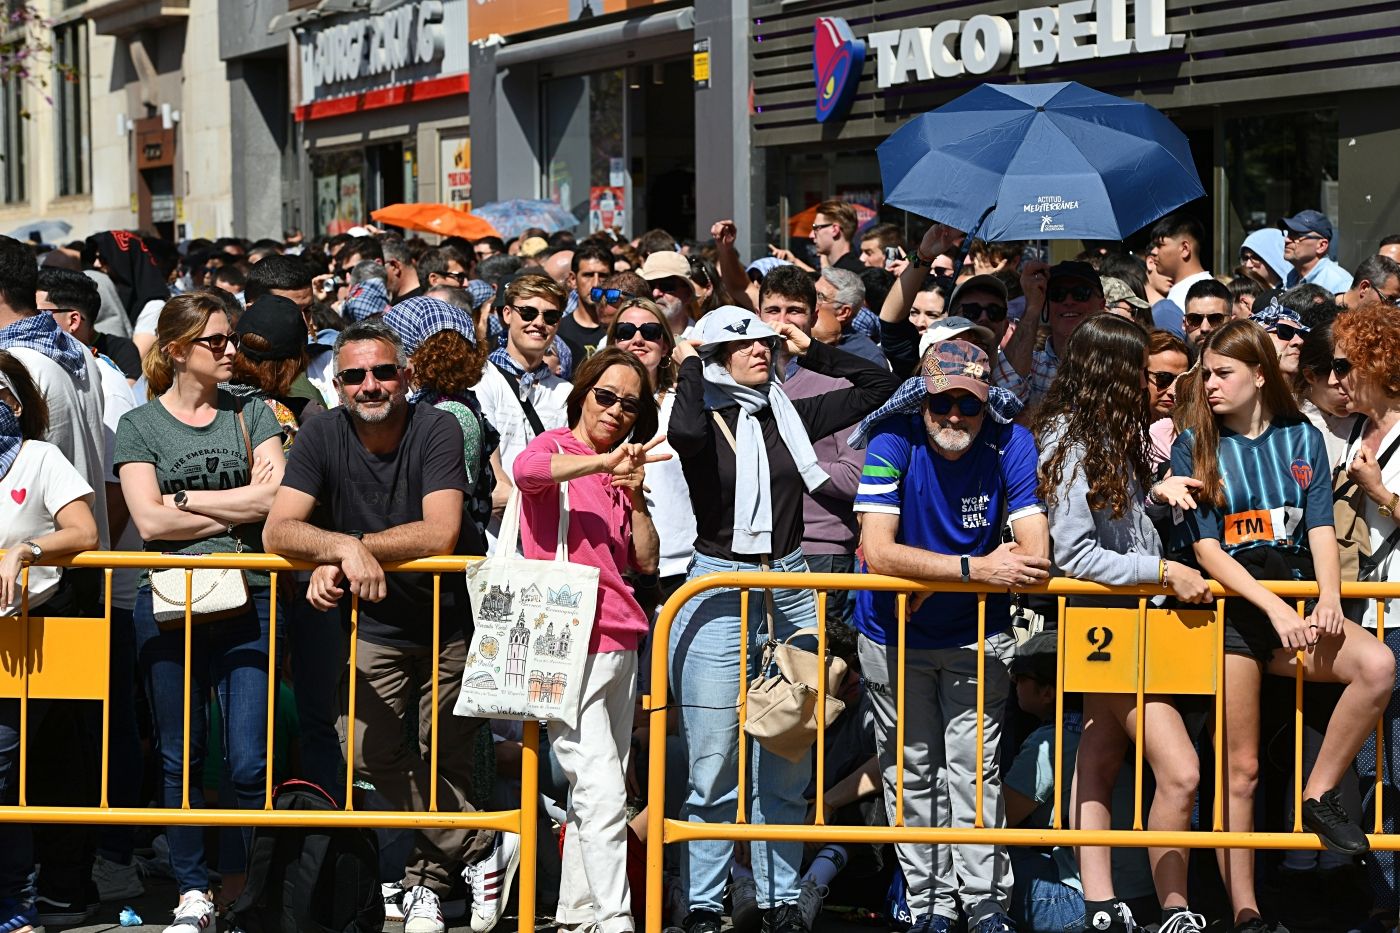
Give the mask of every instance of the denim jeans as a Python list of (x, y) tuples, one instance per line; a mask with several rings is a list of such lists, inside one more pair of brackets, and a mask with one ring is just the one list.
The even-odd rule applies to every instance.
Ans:
[[(23, 905), (32, 904), (34, 896), (34, 871), (33, 836), (30, 824), (6, 822), (0, 824), (0, 899), (12, 898)], [(0, 805), (12, 806), (18, 803), (19, 745), (19, 700), (0, 700)], [(42, 721), (42, 704), (31, 701), (29, 721), (33, 724)]]
[(1085, 907), (1082, 893), (1061, 881), (1058, 863), (1049, 849), (1013, 845), (1010, 849), (1014, 876), (1010, 913), (1018, 927), (1038, 933), (1076, 933), (1085, 929)]
[[(740, 593), (734, 589), (712, 590), (688, 602), (674, 622), (669, 641), (670, 680), (676, 703), (681, 706), (681, 735), (686, 751), (690, 784), (681, 817), (691, 822), (726, 823), (734, 821), (738, 796), (738, 691), (756, 672), (767, 635), (764, 591), (749, 591), (747, 660), (741, 672)], [(793, 763), (750, 742), (746, 770), (753, 791), (748, 815), (752, 823), (801, 824), (808, 808), (803, 794), (811, 778), (811, 754)], [(688, 886), (688, 908), (721, 912), (734, 844), (724, 841), (693, 842), (683, 848), (681, 873)], [(768, 908), (796, 901), (799, 892), (802, 842), (754, 842), (750, 848), (760, 907)], [(799, 629), (816, 625), (814, 593), (807, 590), (774, 590), (774, 631), (779, 642)], [(715, 572), (759, 569), (758, 564), (726, 561), (695, 554), (689, 573), (691, 579)], [(807, 570), (801, 551), (773, 561), (772, 570), (796, 572)]]
[(337, 727), (340, 711), (338, 699), (340, 684), (348, 662), (348, 637), (339, 608), (321, 612), (306, 601), (306, 583), (297, 582), (290, 588), (293, 595), (282, 604), (288, 620), (287, 633), (290, 646), (292, 677), (299, 727), (302, 774), (297, 775), (318, 785), (343, 806), (345, 765)]
[[(232, 780), (233, 804), (242, 809), (259, 809), (264, 805), (269, 631), (269, 588), (251, 585), (252, 606), (240, 616), (194, 625), (191, 634), (189, 770), (189, 798), (192, 809), (204, 806), (203, 774), (207, 747), (208, 699), (211, 688), (216, 690), (222, 713), (225, 770)], [(153, 618), (150, 586), (139, 588), (133, 615), (139, 666), (150, 698), (161, 765), (161, 805), (178, 809), (182, 799), (183, 688), (185, 643), (183, 630), (161, 631)], [(170, 827), (166, 829), (172, 869), (180, 893), (209, 890), (208, 872), (202, 827)], [(245, 864), (220, 864), (222, 872), (243, 872)], [(244, 858), (252, 831), (244, 831)]]

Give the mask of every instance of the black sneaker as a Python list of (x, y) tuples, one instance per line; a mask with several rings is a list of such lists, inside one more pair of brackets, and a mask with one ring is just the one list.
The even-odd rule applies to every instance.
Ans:
[(809, 933), (802, 912), (796, 904), (784, 904), (769, 910), (765, 913), (762, 926), (762, 933)]
[(1234, 933), (1289, 933), (1288, 929), (1278, 922), (1267, 922), (1258, 916), (1233, 927)]
[(1358, 824), (1352, 820), (1341, 803), (1339, 796), (1335, 789), (1324, 792), (1318, 800), (1306, 800), (1303, 804), (1302, 822), (1307, 829), (1317, 834), (1327, 848), (1343, 854), (1356, 855), (1369, 851), (1368, 839)]
[(723, 916), (716, 912), (705, 910), (694, 910), (687, 915), (679, 928), (670, 928), (674, 930), (678, 930), (682, 933), (720, 933), (723, 925)]
[(1109, 909), (1098, 909), (1093, 916), (1085, 918), (1085, 929), (1094, 933), (1141, 933), (1141, 928), (1137, 925), (1129, 906), (1121, 901), (1114, 901)]
[(84, 896), (75, 897), (63, 896), (53, 893), (41, 893), (35, 899), (34, 906), (40, 923), (47, 926), (76, 926), (83, 923), (96, 914), (98, 908), (87, 903), (88, 899)]

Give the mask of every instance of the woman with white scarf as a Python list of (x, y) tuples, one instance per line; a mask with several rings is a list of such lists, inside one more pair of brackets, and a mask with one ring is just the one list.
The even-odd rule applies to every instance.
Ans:
[[(679, 379), (667, 439), (681, 459), (698, 524), (690, 578), (721, 571), (760, 570), (804, 571), (802, 492), (816, 489), (829, 479), (814, 454), (812, 442), (855, 423), (886, 400), (900, 384), (896, 376), (856, 356), (815, 341), (795, 325), (782, 322), (774, 330), (744, 309), (726, 305), (706, 314), (675, 351)], [(741, 685), (753, 676), (768, 635), (764, 592), (750, 592), (748, 664), (740, 670), (740, 592), (717, 589), (689, 601), (674, 622), (669, 643), (671, 689), (682, 714), (681, 732), (688, 760), (689, 786), (681, 817), (692, 822), (732, 822), (737, 799), (739, 726), (736, 705)], [(805, 821), (807, 803), (803, 795), (812, 775), (810, 759), (795, 763), (751, 743), (745, 774), (752, 783), (751, 821), (794, 825)], [(754, 843), (751, 850), (759, 907), (765, 910), (764, 933), (805, 933), (808, 923), (797, 908), (803, 843)], [(681, 863), (689, 913), (682, 924), (685, 933), (718, 933), (734, 845), (723, 841), (690, 843)], [(777, 371), (778, 349), (783, 342), (788, 357), (819, 373), (847, 379), (853, 387), (808, 399), (790, 400), (782, 390)], [(799, 629), (816, 625), (815, 596), (811, 590), (774, 590), (772, 604), (775, 637), (781, 642)]]

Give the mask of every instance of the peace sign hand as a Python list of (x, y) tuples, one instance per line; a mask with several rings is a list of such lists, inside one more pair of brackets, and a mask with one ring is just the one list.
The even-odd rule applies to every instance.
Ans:
[(649, 452), (655, 447), (666, 440), (663, 434), (644, 444), (623, 444), (604, 457), (604, 470), (612, 474), (614, 486), (635, 487), (640, 485), (646, 464), (665, 461), (673, 458), (673, 454), (669, 453), (654, 454)]

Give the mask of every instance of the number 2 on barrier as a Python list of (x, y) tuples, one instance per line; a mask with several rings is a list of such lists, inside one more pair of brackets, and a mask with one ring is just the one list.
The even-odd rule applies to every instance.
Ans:
[(1086, 657), (1087, 662), (1108, 662), (1112, 661), (1112, 655), (1107, 649), (1113, 640), (1114, 634), (1112, 629), (1106, 626), (1092, 626), (1087, 633), (1088, 642), (1095, 648)]

